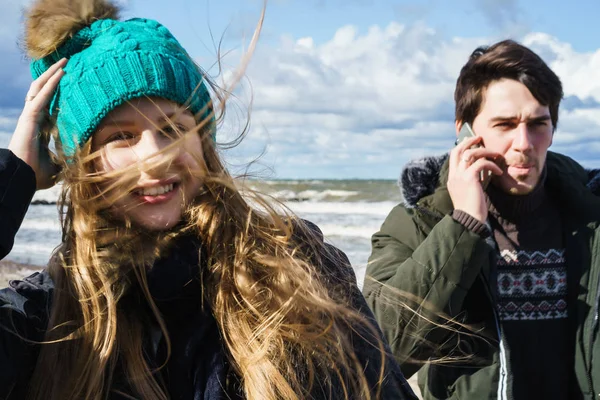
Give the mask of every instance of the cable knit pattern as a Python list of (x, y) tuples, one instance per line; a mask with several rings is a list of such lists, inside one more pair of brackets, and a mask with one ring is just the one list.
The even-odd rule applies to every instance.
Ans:
[[(132, 99), (144, 96), (161, 97), (189, 107), (199, 121), (211, 116), (212, 106), (209, 93), (201, 71), (167, 28), (153, 20), (136, 18), (125, 21), (107, 19), (97, 21), (81, 30), (55, 52), (42, 59), (33, 61), (30, 66), (33, 78), (37, 78), (64, 56), (70, 60), (64, 68), (66, 74), (62, 79), (50, 105), (50, 115), (56, 116), (59, 134), (66, 156), (72, 156), (78, 148), (88, 140), (106, 115), (114, 108)], [(214, 116), (211, 122), (214, 137)]]

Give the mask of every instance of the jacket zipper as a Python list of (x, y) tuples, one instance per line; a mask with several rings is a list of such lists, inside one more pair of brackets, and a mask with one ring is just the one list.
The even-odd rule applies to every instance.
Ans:
[[(593, 384), (592, 374), (593, 356), (593, 350), (594, 338), (595, 334), (598, 329), (598, 325), (600, 317), (600, 286), (599, 286), (596, 293), (593, 306), (593, 318), (590, 329), (589, 333), (588, 344), (589, 358), (586, 372), (589, 388), (592, 394), (592, 396), (596, 397), (596, 393)], [(590, 278), (589, 282), (593, 284), (593, 282), (598, 282), (599, 275), (594, 273), (595, 271), (594, 269), (590, 269)], [(588, 287), (592, 287), (589, 284)]]
[(588, 366), (587, 373), (588, 382), (591, 392), (595, 397), (595, 391), (593, 386), (593, 382), (591, 373), (593, 360), (593, 352), (592, 350), (594, 338), (595, 333), (598, 327), (599, 315), (600, 290), (600, 286), (597, 291), (594, 306), (594, 315), (592, 325), (590, 330), (589, 339), (589, 349), (590, 353)]
[[(491, 291), (490, 283), (482, 273), (478, 274), (482, 281), (487, 294), (490, 299), (499, 343), (499, 360), (500, 364), (499, 371), (500, 376), (498, 384), (498, 400), (512, 400), (512, 397), (508, 395), (506, 379), (507, 381), (509, 365), (505, 358), (507, 353), (504, 351), (505, 344), (502, 340), (502, 334), (500, 320), (496, 306), (496, 300)], [(493, 238), (492, 234), (486, 241), (495, 250), (492, 254), (493, 260), (489, 261), (491, 266), (497, 264), (497, 255), (499, 251), (497, 243)], [(492, 231), (489, 220), (486, 223), (487, 227)]]
[[(494, 305), (494, 299), (490, 290), (489, 283), (485, 277), (481, 274), (478, 275), (482, 281), (488, 296), (491, 300), (492, 305), (492, 309), (494, 317), (494, 321), (496, 326), (496, 330), (498, 337), (499, 345), (501, 345), (502, 337), (499, 319), (496, 309)], [(501, 349), (499, 349), (500, 369), (499, 373), (500, 375), (499, 385), (506, 381), (505, 380), (508, 374), (505, 370), (504, 372), (503, 365), (508, 369), (508, 364), (504, 359), (505, 353), (503, 353)], [(504, 397), (503, 395), (498, 397), (499, 400), (506, 400), (512, 398), (509, 396)], [(504, 390), (499, 391), (504, 394)]]

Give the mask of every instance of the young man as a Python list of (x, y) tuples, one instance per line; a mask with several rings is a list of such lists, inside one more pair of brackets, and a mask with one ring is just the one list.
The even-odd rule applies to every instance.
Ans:
[[(426, 365), (419, 373), (419, 384), (425, 399), (459, 398), (464, 399), (555, 399), (598, 398), (600, 385), (600, 345), (597, 341), (600, 260), (599, 241), (600, 201), (588, 188), (589, 173), (568, 157), (548, 152), (558, 121), (558, 109), (563, 94), (561, 82), (540, 57), (527, 48), (510, 40), (475, 50), (459, 75), (455, 93), (457, 135), (465, 122), (471, 125), (476, 136), (459, 143), (447, 157), (425, 159), (407, 166), (401, 179), (405, 203), (394, 208), (372, 241), (372, 250), (363, 291), (407, 377)], [(480, 179), (491, 172), (491, 184), (484, 190)]]

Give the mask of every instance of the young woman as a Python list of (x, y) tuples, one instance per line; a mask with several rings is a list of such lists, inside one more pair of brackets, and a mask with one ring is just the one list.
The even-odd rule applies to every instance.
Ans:
[[(10, 163), (17, 156), (32, 166), (38, 188), (52, 186), (55, 170), (63, 184), (61, 200), (63, 242), (46, 269), (0, 292), (0, 397), (15, 399), (227, 399), (326, 399), (414, 398), (354, 282), (354, 275), (344, 254), (324, 242), (317, 227), (289, 215), (281, 216), (258, 196), (249, 203), (223, 165), (215, 147), (216, 122), (206, 77), (165, 27), (155, 21), (142, 19), (118, 20), (116, 7), (102, 0), (38, 0), (27, 14), (26, 38), (34, 79), (10, 147), (14, 154), (0, 153)], [(53, 135), (57, 152), (52, 163), (45, 148), (49, 135)], [(20, 185), (9, 190), (32, 190)], [(9, 193), (15, 197), (32, 193)]]

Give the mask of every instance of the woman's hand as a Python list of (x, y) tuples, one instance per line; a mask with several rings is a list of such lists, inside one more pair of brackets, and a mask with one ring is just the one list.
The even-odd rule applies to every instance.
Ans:
[(48, 146), (48, 142), (44, 140), (40, 134), (40, 127), (48, 105), (60, 80), (64, 75), (63, 67), (68, 63), (65, 58), (52, 65), (48, 70), (32, 83), (25, 99), (25, 105), (19, 119), (8, 148), (17, 156), (25, 162), (34, 170), (36, 178), (36, 186), (38, 190), (50, 188), (54, 185), (58, 167), (51, 162)]

